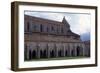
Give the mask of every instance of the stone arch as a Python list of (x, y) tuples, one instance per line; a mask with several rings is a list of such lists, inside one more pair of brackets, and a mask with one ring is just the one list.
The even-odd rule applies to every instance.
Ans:
[(50, 52), (50, 57), (55, 57), (55, 52), (56, 51), (52, 50)]
[(40, 50), (40, 58), (46, 58), (47, 57), (47, 53), (46, 55), (47, 52), (46, 49), (44, 50)]

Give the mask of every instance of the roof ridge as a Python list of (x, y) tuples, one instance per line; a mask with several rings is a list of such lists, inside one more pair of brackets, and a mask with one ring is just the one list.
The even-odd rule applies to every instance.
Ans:
[(31, 16), (33, 19), (33, 17), (36, 18), (48, 21), (50, 21), (58, 23), (62, 23), (63, 24), (62, 22), (53, 20), (48, 19), (39, 17), (28, 15), (25, 16)]

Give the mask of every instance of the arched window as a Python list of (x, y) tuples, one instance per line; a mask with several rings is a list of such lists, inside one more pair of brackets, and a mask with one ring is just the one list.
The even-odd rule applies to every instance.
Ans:
[(56, 33), (58, 34), (59, 33), (59, 29), (57, 25)]
[(41, 23), (40, 28), (40, 32), (43, 32), (43, 25)]
[(47, 32), (49, 32), (49, 28), (47, 26)]
[(30, 29), (30, 24), (31, 23), (27, 22), (27, 29), (28, 33)]
[(36, 31), (37, 31), (37, 25), (33, 24), (33, 30)]

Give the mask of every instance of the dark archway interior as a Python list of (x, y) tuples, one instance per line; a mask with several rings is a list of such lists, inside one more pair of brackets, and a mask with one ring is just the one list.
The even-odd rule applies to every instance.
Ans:
[(58, 56), (61, 57), (62, 56), (61, 51), (60, 49), (58, 52)]
[(46, 58), (46, 50), (44, 50), (43, 53), (43, 57)]
[(43, 53), (41, 49), (40, 52), (40, 58), (43, 58)]
[(77, 56), (80, 56), (80, 47), (78, 45), (76, 49), (77, 49)]
[(40, 58), (46, 58), (46, 50), (42, 50), (44, 51), (40, 50)]
[(32, 59), (36, 58), (36, 51), (34, 49), (32, 52)]
[(68, 51), (66, 49), (65, 54), (65, 56), (68, 56)]
[(32, 54), (30, 49), (29, 52), (29, 59), (32, 59)]
[(53, 49), (50, 53), (50, 57), (55, 57), (54, 52), (54, 51)]
[(76, 56), (74, 54), (74, 50), (72, 50), (71, 53), (72, 56)]

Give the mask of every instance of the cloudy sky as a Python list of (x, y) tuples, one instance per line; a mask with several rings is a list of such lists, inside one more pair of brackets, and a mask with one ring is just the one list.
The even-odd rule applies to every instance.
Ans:
[(91, 15), (87, 13), (88, 14), (84, 13), (86, 14), (82, 13), (81, 14), (79, 13), (69, 13), (65, 12), (67, 13), (59, 12), (61, 13), (57, 12), (42, 12), (36, 11), (38, 12), (34, 11), (36, 12), (32, 11), (25, 11), (25, 14), (28, 15), (34, 16), (38, 17), (52, 20), (59, 21), (60, 21), (60, 23), (65, 15), (66, 20), (69, 22), (71, 30), (76, 33), (80, 35), (81, 35), (81, 39), (84, 40), (89, 40), (90, 38), (90, 24), (91, 16), (90, 18)]

